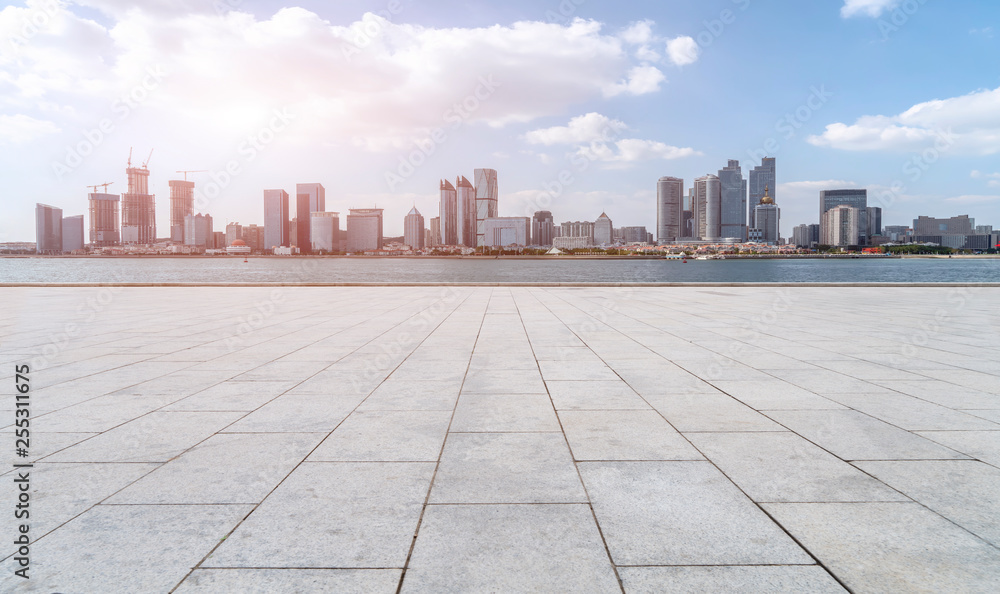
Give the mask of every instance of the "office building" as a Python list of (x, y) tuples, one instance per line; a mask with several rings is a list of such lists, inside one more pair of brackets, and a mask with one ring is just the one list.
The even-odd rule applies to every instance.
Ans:
[(992, 225), (976, 225), (974, 234), (979, 235), (991, 235), (994, 233)]
[(536, 211), (533, 216), (532, 221), (531, 236), (529, 240), (531, 245), (546, 247), (552, 246), (554, 234), (554, 220), (551, 211)]
[(61, 232), (62, 238), (62, 252), (67, 253), (84, 249), (85, 243), (84, 218), (83, 215), (62, 218), (62, 228)]
[(485, 245), (485, 219), (498, 217), (498, 175), (496, 170), (483, 168), (474, 169), (476, 205), (476, 242), (473, 247)]
[(527, 217), (493, 217), (485, 219), (484, 226), (484, 247), (494, 247), (523, 246), (527, 245), (530, 234), (531, 219)]
[(853, 246), (860, 245), (861, 236), (862, 217), (861, 213), (867, 211), (844, 204), (832, 207), (823, 214), (820, 244), (830, 246)]
[(62, 227), (63, 213), (62, 209), (42, 204), (36, 203), (36, 253), (41, 254), (62, 254), (63, 243), (62, 238)]
[(89, 241), (95, 247), (109, 247), (119, 245), (120, 241), (120, 222), (119, 215), (120, 195), (92, 193), (89, 196), (89, 214), (90, 224)]
[(195, 182), (183, 180), (171, 180), (168, 182), (170, 194), (170, 238), (172, 242), (184, 244), (185, 217), (194, 213), (194, 194)]
[(802, 224), (793, 228), (792, 242), (796, 247), (805, 248), (811, 248), (809, 224)]
[(747, 240), (747, 221), (748, 217), (747, 204), (747, 191), (748, 185), (742, 174), (739, 160), (729, 160), (727, 167), (720, 170), (718, 174), (720, 186), (720, 237), (736, 239), (741, 242)]
[(430, 224), (429, 233), (430, 237), (428, 245), (431, 246), (437, 246), (442, 245), (440, 217), (435, 217), (430, 219)]
[(426, 247), (425, 242), (425, 233), (424, 218), (414, 206), (404, 219), (404, 244), (408, 246), (413, 250), (422, 250)]
[(614, 241), (614, 231), (613, 222), (607, 214), (602, 212), (594, 224), (594, 245), (611, 245)]
[[(866, 243), (868, 217), (867, 212), (867, 189), (844, 189), (842, 190), (820, 191), (820, 220), (822, 225), (824, 215), (829, 210), (838, 206), (848, 206), (856, 209), (863, 213), (859, 221), (859, 234), (858, 243), (848, 245), (861, 245)], [(822, 228), (820, 244), (825, 245), (844, 245), (827, 243), (828, 238), (823, 235)]]
[(460, 176), (456, 181), (456, 191), (457, 245), (475, 248), (477, 243), (476, 234), (477, 227), (476, 196), (476, 189), (466, 177)]
[(289, 247), (289, 196), (286, 191), (279, 189), (264, 190), (264, 218), (265, 224), (264, 251), (268, 252), (277, 247)]
[[(311, 253), (311, 242), (310, 235), (311, 223), (310, 196), (307, 194), (296, 194), (296, 215), (290, 227), (290, 244), (298, 247), (301, 253)], [(294, 237), (291, 236), (294, 227)]]
[(586, 236), (561, 236), (553, 238), (553, 247), (561, 250), (584, 249), (592, 247), (592, 237)]
[(299, 245), (298, 238), (298, 222), (297, 217), (291, 219), (289, 225), (288, 242), (289, 246), (293, 247), (297, 250)]
[(975, 220), (966, 215), (959, 216), (945, 219), (922, 216), (914, 220), (913, 228), (915, 236), (958, 235), (974, 235)]
[(695, 180), (692, 209), (694, 220), (693, 226), (697, 229), (696, 237), (709, 241), (721, 239), (721, 185), (718, 176), (709, 174)]
[(776, 201), (776, 190), (777, 186), (776, 173), (776, 158), (763, 158), (760, 165), (755, 167), (749, 172), (748, 195), (748, 227), (757, 227), (755, 221), (753, 220), (754, 210), (760, 203), (765, 194), (765, 189), (769, 190), (771, 198)]
[(383, 249), (383, 209), (350, 209), (347, 218), (347, 251), (353, 253), (379, 250)]
[(632, 226), (628, 227), (622, 227), (620, 230), (620, 241), (625, 244), (634, 244), (647, 243), (649, 240), (649, 234), (645, 226)]
[(265, 230), (263, 226), (253, 225), (248, 225), (243, 228), (243, 242), (255, 253), (261, 253), (265, 251)]
[(661, 177), (657, 183), (657, 240), (661, 243), (668, 243), (676, 241), (682, 237), (686, 236), (684, 226), (684, 184), (683, 179), (672, 177)]
[(442, 180), (440, 187), (440, 195), (439, 214), (441, 230), (441, 244), (452, 246), (459, 245), (457, 192), (455, 187), (448, 180)]
[(589, 221), (576, 221), (574, 222), (564, 222), (560, 225), (561, 229), (560, 236), (565, 238), (574, 237), (574, 238), (583, 237), (587, 239), (587, 247), (593, 246), (594, 242), (594, 223)]
[(894, 242), (906, 242), (908, 238), (913, 235), (913, 229), (905, 226), (885, 226), (883, 230), (884, 236)]
[(765, 195), (761, 198), (760, 202), (754, 210), (754, 219), (757, 225), (756, 229), (760, 232), (758, 241), (773, 245), (780, 243), (780, 210), (769, 193), (769, 189), (765, 187)]
[(184, 234), (186, 246), (204, 248), (215, 248), (215, 240), (212, 217), (208, 215), (198, 214), (189, 214), (185, 219), (185, 225)]
[(141, 168), (129, 166), (126, 171), (128, 178), (128, 191), (122, 195), (121, 228), (121, 240), (123, 244), (144, 245), (150, 245), (156, 241), (155, 203), (155, 197), (148, 192), (149, 171), (145, 166)]
[(316, 211), (311, 213), (310, 220), (310, 231), (311, 251), (315, 253), (328, 254), (340, 251), (340, 241), (339, 212)]
[[(318, 183), (309, 183), (305, 184), (296, 184), (296, 193), (297, 199), (296, 203), (298, 206), (298, 197), (304, 195), (308, 196), (308, 206), (306, 207), (309, 213), (322, 212), (326, 211), (325, 196), (325, 189), (323, 185)], [(299, 216), (298, 211), (295, 215)]]
[(226, 224), (225, 239), (225, 247), (228, 247), (232, 245), (234, 241), (243, 241), (244, 233), (244, 227), (237, 222)]
[(867, 217), (866, 226), (867, 237), (882, 236), (882, 208), (878, 207), (867, 207), (866, 212)]
[(219, 231), (214, 231), (211, 236), (211, 241), (207, 242), (207, 247), (210, 249), (226, 249), (226, 233)]

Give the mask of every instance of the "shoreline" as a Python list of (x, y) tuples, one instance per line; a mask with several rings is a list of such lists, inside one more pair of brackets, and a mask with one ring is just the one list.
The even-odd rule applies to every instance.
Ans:
[[(556, 256), (548, 255), (514, 255), (498, 257), (494, 256), (452, 256), (448, 255), (422, 256), (384, 256), (304, 255), (294, 256), (250, 255), (250, 259), (300, 260), (304, 259), (393, 260), (473, 260), (478, 261), (501, 260), (541, 260), (554, 261), (577, 260), (676, 260), (680, 258), (666, 258), (662, 255), (653, 256), (643, 255), (628, 256), (612, 255), (577, 255), (565, 254)], [(957, 260), (1000, 259), (1000, 254), (939, 255), (933, 254), (905, 254), (895, 255), (835, 254), (765, 255), (729, 255), (711, 260), (847, 260), (924, 259), (950, 259)], [(172, 255), (161, 254), (139, 255), (70, 255), (0, 254), (0, 259), (80, 259), (103, 260), (130, 259), (230, 259), (237, 260), (243, 256), (231, 255)], [(687, 260), (696, 261), (698, 256), (688, 256)]]

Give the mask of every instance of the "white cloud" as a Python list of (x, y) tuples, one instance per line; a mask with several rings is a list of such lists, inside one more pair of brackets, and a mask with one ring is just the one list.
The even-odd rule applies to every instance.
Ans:
[(675, 65), (682, 66), (692, 64), (698, 60), (700, 53), (700, 48), (697, 43), (693, 38), (686, 36), (681, 36), (668, 41), (667, 44), (667, 52), (670, 59)]
[(667, 79), (660, 70), (653, 66), (646, 65), (632, 68), (628, 73), (627, 79), (618, 83), (606, 85), (604, 89), (604, 95), (608, 97), (616, 96), (622, 94), (642, 95), (659, 91), (659, 84)]
[(883, 150), (890, 151), (916, 151), (935, 146), (942, 152), (952, 152), (988, 155), (1000, 152), (1000, 88), (992, 90), (982, 90), (958, 97), (921, 103), (896, 116), (863, 116), (853, 124), (837, 123), (828, 125), (823, 134), (811, 136), (808, 140), (811, 144), (844, 150), (865, 151)]
[(592, 112), (571, 119), (567, 126), (559, 126), (536, 130), (529, 132), (525, 135), (525, 140), (531, 144), (539, 144), (549, 146), (557, 144), (580, 144), (612, 140), (620, 132), (627, 129), (627, 125), (619, 120), (614, 120), (596, 112)]
[(637, 139), (624, 139), (611, 143), (594, 143), (588, 146), (583, 146), (578, 149), (577, 154), (590, 160), (605, 163), (611, 168), (617, 168), (626, 167), (641, 161), (658, 160), (672, 160), (702, 154), (692, 148), (683, 148), (669, 145), (656, 141)]
[(882, 13), (892, 9), (899, 5), (902, 0), (845, 0), (845, 4), (841, 9), (841, 15), (844, 19), (856, 16), (864, 16), (876, 18), (882, 15)]
[(43, 136), (60, 132), (60, 128), (50, 121), (40, 120), (21, 114), (11, 115), (0, 115), (0, 140), (6, 140), (15, 143), (23, 143)]
[(947, 198), (946, 197), (945, 202), (953, 204), (963, 205), (972, 204), (984, 204), (996, 202), (1000, 202), (1000, 195), (963, 195), (955, 197)]
[(623, 32), (621, 36), (624, 41), (630, 44), (637, 45), (647, 44), (653, 39), (652, 26), (654, 23), (650, 20), (644, 20), (632, 24)]
[(971, 177), (975, 179), (981, 179), (983, 178), (1000, 180), (1000, 173), (985, 173), (974, 169), (971, 173)]

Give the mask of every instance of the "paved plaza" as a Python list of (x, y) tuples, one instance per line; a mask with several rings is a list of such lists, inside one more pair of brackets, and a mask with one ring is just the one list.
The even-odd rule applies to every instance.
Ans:
[[(5, 393), (0, 419), (5, 466), (0, 495), (1, 591), (76, 592), (841, 592), (999, 592), (1000, 588), (1000, 289), (983, 287), (300, 287), (0, 288), (0, 362)], [(30, 463), (30, 581), (15, 576), (18, 486), (14, 463)], [(28, 458), (15, 458), (14, 367), (30, 363), (31, 440)]]

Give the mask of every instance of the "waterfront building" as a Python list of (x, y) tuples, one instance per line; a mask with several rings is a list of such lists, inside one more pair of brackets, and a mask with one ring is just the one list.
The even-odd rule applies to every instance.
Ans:
[(185, 217), (194, 213), (194, 194), (195, 182), (182, 180), (168, 180), (170, 195), (170, 237), (172, 242), (184, 244)]
[(460, 176), (456, 181), (456, 189), (457, 245), (475, 248), (477, 243), (476, 232), (477, 232), (476, 189), (466, 177)]
[(442, 245), (441, 234), (441, 221), (440, 217), (435, 217), (430, 219), (430, 226), (429, 230), (430, 238), (428, 242), (428, 246), (437, 246)]
[(63, 248), (62, 227), (63, 211), (59, 208), (39, 203), (36, 203), (36, 253), (41, 254), (60, 254)]
[(915, 236), (954, 235), (974, 235), (975, 224), (975, 220), (965, 215), (943, 219), (921, 216), (914, 220), (913, 227)]
[(993, 235), (993, 225), (976, 225), (974, 235)]
[(553, 238), (553, 248), (562, 250), (577, 249), (583, 249), (592, 247), (593, 241), (591, 236), (562, 236)]
[(296, 184), (296, 193), (297, 197), (303, 195), (308, 196), (308, 212), (311, 214), (317, 212), (323, 212), (326, 210), (325, 197), (325, 190), (324, 185), (317, 183)]
[(577, 221), (573, 222), (562, 222), (560, 237), (587, 237), (588, 247), (593, 245), (594, 241), (594, 223), (589, 221)]
[(867, 237), (882, 236), (882, 207), (867, 207), (866, 212), (867, 217), (866, 226)]
[(476, 205), (476, 242), (473, 247), (485, 245), (485, 221), (489, 218), (495, 218), (499, 216), (498, 207), (498, 175), (495, 169), (479, 168), (474, 170)]
[(614, 241), (614, 230), (613, 223), (606, 213), (603, 212), (594, 223), (594, 245), (611, 245)]
[(265, 251), (266, 247), (265, 230), (264, 226), (260, 226), (253, 224), (244, 227), (243, 240), (250, 249), (255, 253), (261, 253)]
[(298, 248), (298, 223), (297, 218), (292, 218), (289, 224), (288, 242), (289, 246)]
[(484, 223), (484, 247), (525, 246), (529, 243), (531, 219), (524, 217), (492, 217), (486, 219)]
[(764, 157), (761, 162), (761, 165), (755, 167), (749, 172), (748, 195), (748, 227), (757, 227), (754, 217), (754, 210), (760, 203), (765, 194), (765, 190), (769, 190), (771, 198), (776, 200), (776, 190), (777, 186), (776, 173), (776, 159)]
[(661, 243), (669, 243), (685, 236), (684, 219), (684, 179), (673, 177), (661, 177), (657, 183), (657, 240)]
[(620, 228), (620, 241), (625, 244), (630, 244), (651, 243), (649, 239), (649, 234), (645, 226), (630, 226)]
[(224, 247), (229, 247), (236, 241), (243, 241), (244, 233), (244, 227), (237, 222), (227, 224), (225, 234), (226, 238)]
[(696, 179), (692, 201), (692, 208), (694, 220), (693, 226), (697, 231), (697, 237), (709, 241), (721, 239), (721, 185), (718, 176), (710, 174)]
[(128, 191), (122, 195), (121, 228), (121, 240), (123, 244), (144, 245), (150, 245), (156, 242), (155, 196), (148, 193), (149, 171), (144, 165), (142, 168), (129, 166), (126, 171), (128, 178)]
[(89, 241), (95, 247), (109, 247), (118, 245), (120, 241), (120, 223), (119, 214), (120, 196), (109, 194), (92, 193), (88, 195), (90, 224)]
[(226, 248), (226, 236), (225, 232), (219, 231), (214, 231), (211, 236), (212, 240), (207, 243), (207, 247), (209, 247), (212, 249), (217, 249), (221, 250)]
[(458, 239), (459, 235), (458, 230), (458, 215), (457, 194), (456, 189), (448, 180), (442, 180), (440, 186), (440, 200), (439, 211), (441, 231), (441, 244), (453, 246), (459, 244)]
[(747, 182), (743, 177), (739, 160), (729, 160), (727, 166), (719, 171), (718, 176), (720, 184), (720, 238), (733, 238), (743, 242), (747, 239), (747, 221), (748, 217), (747, 204)]
[(311, 225), (310, 195), (307, 193), (296, 193), (296, 216), (293, 220), (293, 224), (290, 228), (290, 235), (294, 227), (294, 238), (290, 236), (290, 240), (290, 244), (298, 247), (301, 253), (307, 254), (311, 252), (311, 241), (310, 237)]
[(913, 234), (913, 229), (906, 226), (885, 226), (883, 232), (887, 238), (894, 242), (906, 242)]
[(383, 249), (383, 209), (372, 209), (350, 209), (347, 218), (347, 251), (355, 253)]
[(552, 246), (554, 227), (554, 219), (551, 211), (538, 211), (533, 214), (532, 222), (531, 235), (529, 242), (533, 245), (545, 247)]
[(289, 247), (289, 194), (283, 189), (273, 189), (264, 191), (264, 208), (265, 212), (264, 225), (265, 232), (264, 251), (272, 250), (277, 247)]
[(215, 248), (213, 221), (211, 215), (197, 214), (198, 215), (190, 214), (185, 218), (185, 227), (184, 231), (185, 245), (190, 247), (211, 248)]
[[(867, 235), (867, 223), (868, 219), (867, 212), (867, 189), (845, 189), (841, 190), (820, 191), (820, 216), (821, 226), (824, 220), (824, 216), (827, 211), (838, 206), (848, 206), (856, 209), (865, 214), (859, 219), (859, 234), (858, 243), (848, 245), (860, 245), (864, 243)], [(828, 243), (829, 237), (823, 235), (821, 229), (821, 237), (820, 244), (825, 245), (842, 245)]]
[(823, 214), (820, 245), (839, 246), (851, 246), (860, 245), (862, 220), (861, 209), (844, 204), (832, 207)]
[(792, 242), (797, 247), (804, 248), (808, 248), (812, 247), (810, 229), (810, 225), (806, 224), (802, 224), (793, 228)]
[(61, 224), (62, 246), (62, 252), (67, 253), (84, 249), (85, 246), (84, 215), (76, 215), (78, 216), (64, 217)]
[(424, 218), (414, 206), (404, 219), (404, 244), (416, 251), (421, 250), (425, 248), (425, 235)]
[(759, 204), (755, 209), (754, 220), (756, 221), (757, 229), (761, 231), (760, 240), (765, 243), (776, 245), (780, 242), (780, 210), (769, 193), (769, 189), (765, 187), (765, 194), (761, 199)]
[(317, 211), (310, 214), (310, 231), (311, 251), (317, 253), (332, 253), (340, 251), (340, 239), (339, 216), (339, 212), (333, 212)]

